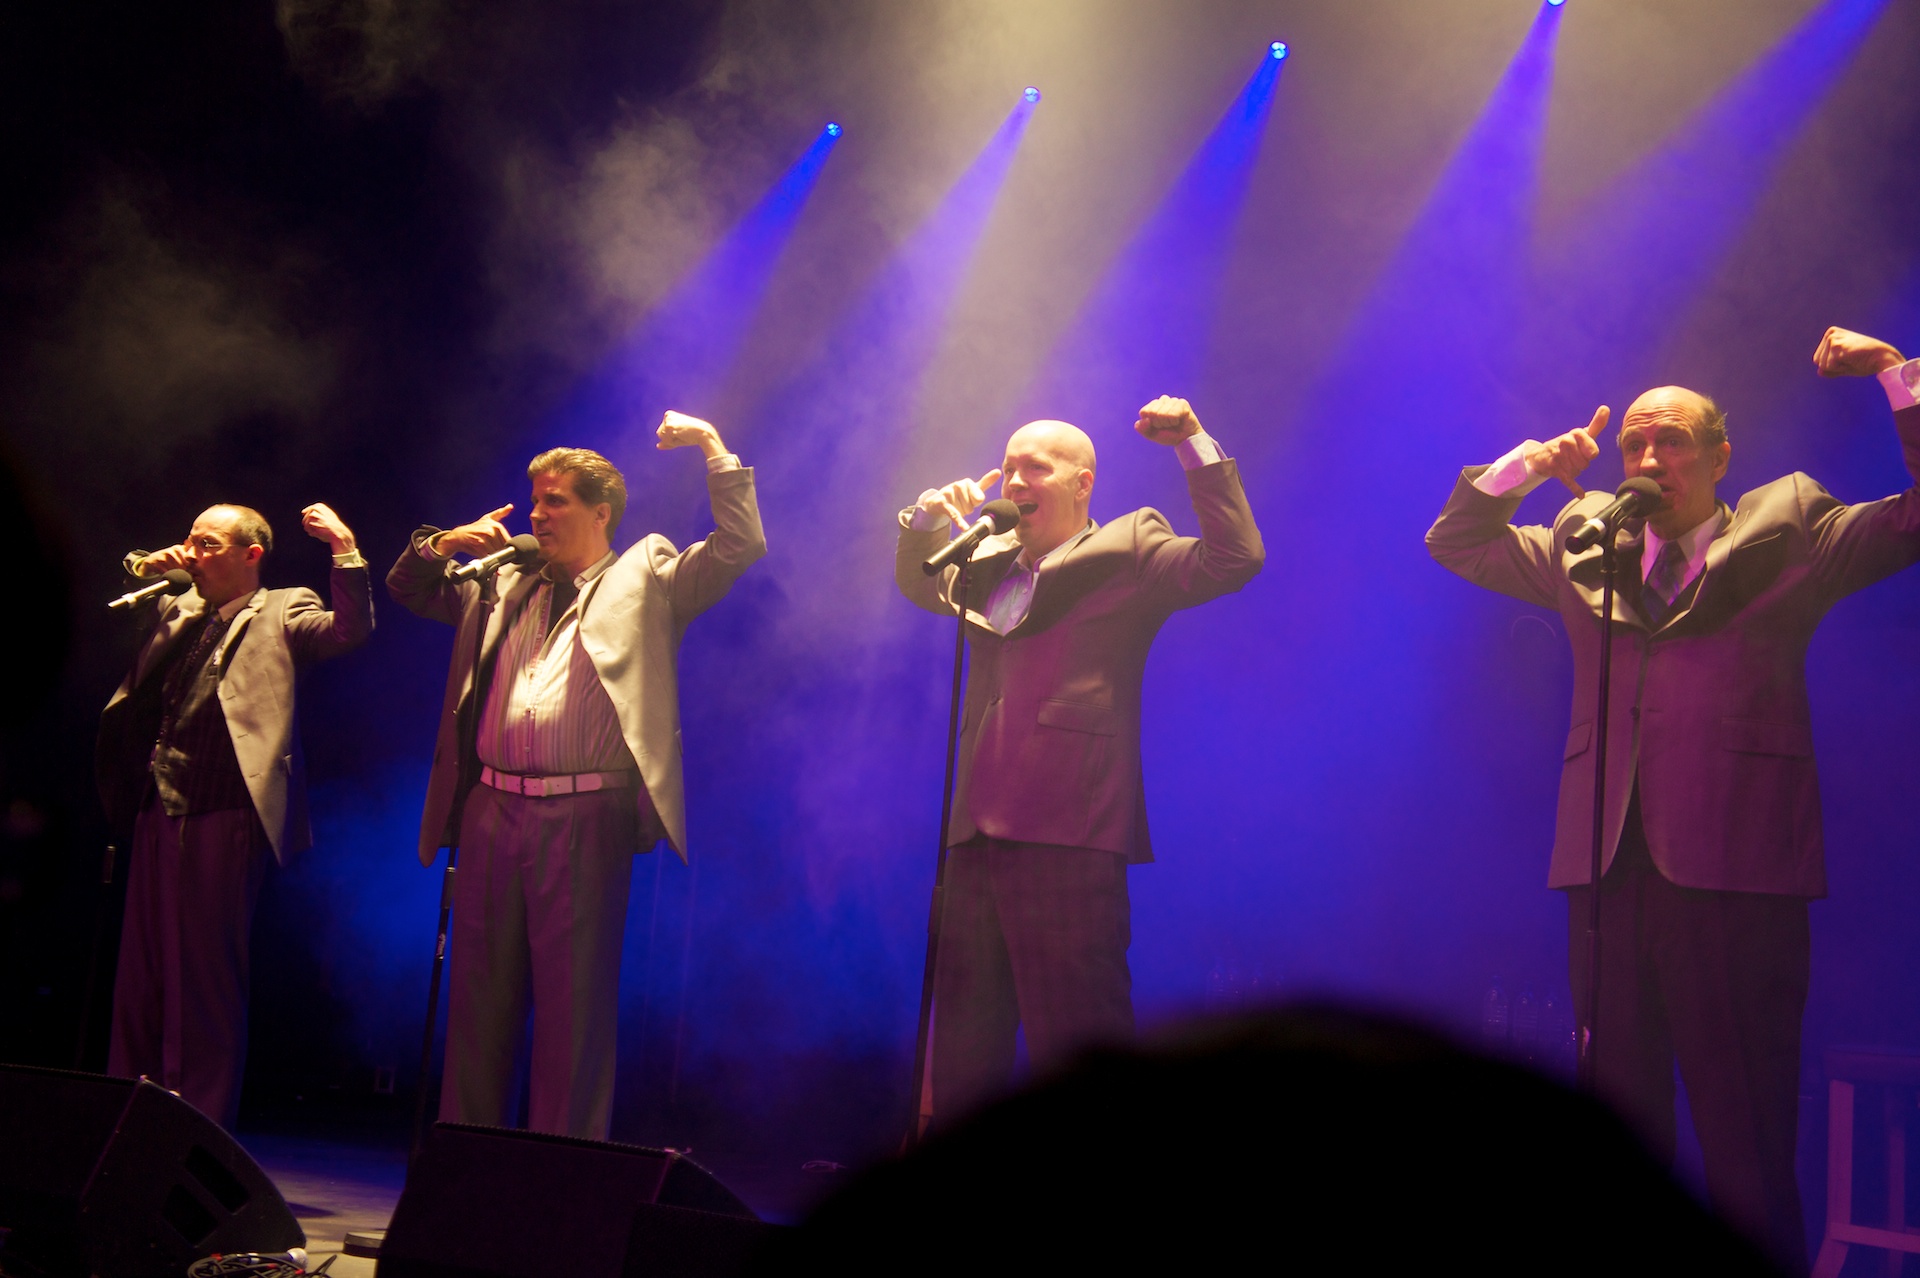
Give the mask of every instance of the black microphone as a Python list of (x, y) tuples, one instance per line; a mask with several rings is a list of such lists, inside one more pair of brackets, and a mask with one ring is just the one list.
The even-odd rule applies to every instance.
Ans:
[(966, 531), (951, 541), (921, 566), (928, 576), (939, 572), (951, 563), (970, 556), (974, 548), (986, 537), (1011, 531), (1017, 524), (1021, 515), (1018, 508), (1011, 500), (999, 499), (984, 504), (975, 521)]
[(457, 582), (471, 580), (493, 572), (504, 565), (525, 563), (537, 558), (540, 548), (538, 539), (531, 534), (520, 534), (510, 539), (506, 546), (489, 554), (451, 568), (448, 573), (449, 578)]
[(109, 610), (128, 609), (147, 599), (163, 595), (179, 595), (193, 586), (192, 576), (185, 569), (175, 568), (110, 602)]
[(1587, 550), (1616, 531), (1626, 520), (1647, 514), (1661, 502), (1662, 495), (1658, 485), (1651, 479), (1638, 477), (1625, 480), (1616, 491), (1616, 500), (1595, 515), (1588, 518), (1564, 540), (1568, 551), (1577, 553)]

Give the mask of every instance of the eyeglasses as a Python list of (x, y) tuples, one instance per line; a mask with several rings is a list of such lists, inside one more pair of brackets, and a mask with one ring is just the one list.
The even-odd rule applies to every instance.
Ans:
[(213, 537), (205, 536), (198, 538), (190, 538), (188, 542), (201, 552), (211, 554), (217, 553), (230, 547), (233, 543), (227, 543)]

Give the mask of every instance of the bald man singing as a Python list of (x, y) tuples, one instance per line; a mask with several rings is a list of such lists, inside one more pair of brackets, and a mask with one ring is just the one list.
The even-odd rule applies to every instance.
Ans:
[(1178, 537), (1160, 511), (1141, 508), (1102, 526), (1088, 517), (1097, 461), (1090, 437), (1063, 421), (1033, 421), (1013, 433), (1000, 468), (926, 492), (900, 515), (895, 581), (906, 598), (932, 612), (955, 616), (958, 568), (930, 577), (920, 567), (983, 502), (995, 482), (1021, 512), (1015, 531), (983, 540), (972, 564), (965, 603), (970, 662), (935, 992), (931, 1096), (943, 1125), (1007, 1083), (1014, 1062), (1016, 1030), (1024, 1027), (1030, 1063), (1040, 1071), (1059, 1065), (1082, 1046), (1131, 1037), (1127, 865), (1151, 860), (1140, 754), (1142, 677), (1150, 643), (1170, 613), (1239, 589), (1259, 571), (1265, 553), (1237, 472), (1182, 398), (1161, 397), (1141, 409), (1134, 428), (1145, 439), (1174, 449), (1184, 467), (1201, 537)]
[[(1662, 496), (1642, 528), (1630, 523), (1619, 538), (1601, 894), (1601, 995), (1595, 1026), (1597, 1085), (1669, 1160), (1675, 1147), (1674, 1062), (1684, 1079), (1713, 1204), (1793, 1270), (1805, 1270), (1805, 1246), (1794, 1170), (1801, 1027), (1810, 963), (1807, 901), (1826, 895), (1819, 803), (1803, 657), (1818, 622), (1836, 600), (1920, 560), (1920, 489), (1848, 506), (1798, 472), (1741, 495), (1731, 508), (1716, 495), (1730, 458), (1725, 416), (1708, 397), (1671, 385), (1646, 392), (1627, 409), (1618, 435), (1626, 476), (1653, 479)], [(1576, 659), (1571, 730), (1566, 742), (1549, 886), (1568, 890), (1575, 936), (1586, 929), (1592, 835), (1593, 733), (1599, 666), (1600, 549), (1569, 553), (1564, 538), (1611, 499), (1575, 482), (1598, 454), (1610, 411), (1602, 406), (1588, 426), (1543, 443), (1528, 440), (1491, 466), (1466, 468), (1426, 542), (1437, 561), (1476, 584), (1561, 612)], [(1920, 480), (1920, 362), (1875, 339), (1835, 327), (1824, 334), (1813, 359), (1821, 376), (1878, 376), (1891, 401), (1908, 471)], [(1553, 477), (1575, 493), (1550, 527), (1508, 525), (1523, 495)], [(1570, 964), (1576, 1000), (1587, 994), (1586, 946), (1573, 943)]]

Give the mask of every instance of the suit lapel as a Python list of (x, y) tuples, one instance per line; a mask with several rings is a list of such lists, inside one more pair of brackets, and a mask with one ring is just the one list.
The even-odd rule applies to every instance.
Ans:
[[(511, 572), (514, 576), (507, 583), (499, 601), (488, 618), (480, 656), (480, 674), (491, 671), (509, 628), (521, 608), (540, 581), (540, 573), (515, 566), (509, 566), (500, 570), (501, 576)], [(476, 683), (475, 672), (469, 672), (469, 692)]]
[[(1615, 623), (1646, 630), (1646, 622), (1633, 604), (1639, 597), (1642, 543), (1628, 542), (1616, 546), (1613, 616)], [(1570, 562), (1567, 569), (1568, 577), (1585, 597), (1588, 609), (1596, 619), (1600, 616), (1604, 587), (1601, 551), (1597, 547), (1582, 553)]]
[(1067, 567), (1081, 548), (1099, 529), (1098, 523), (1090, 520), (1087, 527), (1070, 539), (1057, 554), (1040, 565), (1036, 574), (1033, 596), (1025, 618), (1011, 633), (1017, 633), (1036, 623), (1036, 618), (1041, 612), (1044, 602), (1059, 592), (1057, 587), (1051, 585)]
[(251, 621), (263, 609), (269, 593), (265, 588), (256, 591), (241, 610), (233, 617), (222, 640), (216, 667), (224, 671), (229, 660), (231, 651)]
[(968, 580), (966, 606), (968, 620), (985, 629), (991, 629), (985, 611), (993, 592), (1005, 578), (1017, 560), (1020, 545), (1010, 534), (988, 538), (981, 545), (992, 549), (984, 556), (976, 555), (967, 572)]
[(1668, 619), (1662, 631), (1681, 623), (1697, 612), (1705, 613), (1701, 606), (1703, 600), (1707, 600), (1709, 590), (1721, 595), (1729, 578), (1727, 563), (1736, 543), (1746, 530), (1748, 522), (1746, 510), (1735, 510), (1709, 544), (1700, 575), (1682, 594), (1682, 605)]
[(140, 685), (157, 669), (163, 665), (166, 656), (187, 626), (205, 613), (206, 603), (196, 590), (183, 596), (179, 605), (150, 636), (136, 663), (134, 678), (128, 686), (129, 690)]

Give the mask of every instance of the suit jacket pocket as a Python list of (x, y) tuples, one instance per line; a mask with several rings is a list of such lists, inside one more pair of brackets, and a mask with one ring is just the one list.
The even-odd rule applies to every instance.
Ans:
[(1590, 748), (1593, 728), (1592, 722), (1574, 725), (1568, 734), (1564, 749), (1563, 760), (1572, 759), (1585, 752)]
[(1042, 700), (1039, 705), (1037, 719), (1039, 725), (1102, 736), (1113, 736), (1117, 734), (1114, 712), (1110, 708), (1061, 700)]
[(1745, 753), (1797, 757), (1813, 757), (1813, 748), (1810, 726), (1805, 724), (1783, 723), (1735, 718), (1722, 718), (1723, 744), (1727, 750)]

